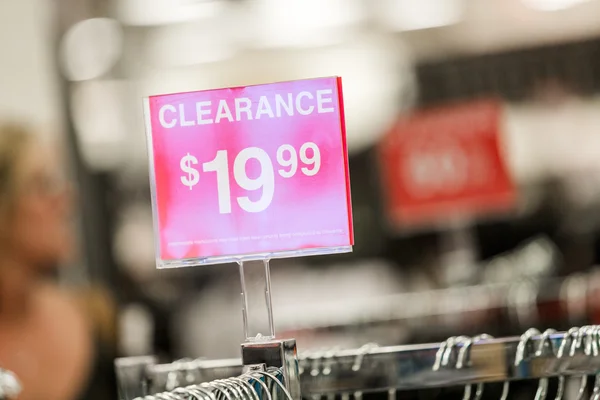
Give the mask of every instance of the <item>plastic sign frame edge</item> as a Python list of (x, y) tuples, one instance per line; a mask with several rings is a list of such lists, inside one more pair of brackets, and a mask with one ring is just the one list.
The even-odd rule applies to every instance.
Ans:
[[(342, 78), (338, 76), (330, 76), (336, 79), (336, 87), (340, 110), (339, 114), (340, 122), (341, 138), (343, 145), (343, 158), (346, 180), (346, 192), (349, 230), (348, 234), (350, 245), (346, 246), (309, 248), (305, 249), (288, 250), (266, 253), (243, 254), (216, 256), (170, 260), (161, 259), (159, 217), (156, 186), (156, 180), (150, 100), (151, 98), (177, 93), (167, 93), (143, 97), (144, 116), (149, 173), (149, 182), (151, 198), (155, 260), (157, 269), (168, 269), (186, 267), (191, 267), (264, 260), (271, 259), (351, 253), (353, 251), (354, 239), (353, 217), (351, 195), (351, 189), (349, 167), (349, 160), (347, 144), (345, 114), (342, 87)], [(262, 83), (247, 86), (267, 85), (288, 81)], [(325, 77), (317, 77), (293, 80), (292, 81), (320, 79)], [(215, 88), (188, 92), (198, 92), (228, 88)]]

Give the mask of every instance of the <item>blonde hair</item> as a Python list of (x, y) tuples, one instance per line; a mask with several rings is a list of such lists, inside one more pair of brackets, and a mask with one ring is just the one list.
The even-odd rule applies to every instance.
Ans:
[(10, 210), (16, 201), (18, 184), (17, 178), (18, 165), (26, 149), (32, 140), (32, 133), (23, 125), (12, 123), (0, 123), (0, 223), (6, 222), (6, 219), (10, 213)]

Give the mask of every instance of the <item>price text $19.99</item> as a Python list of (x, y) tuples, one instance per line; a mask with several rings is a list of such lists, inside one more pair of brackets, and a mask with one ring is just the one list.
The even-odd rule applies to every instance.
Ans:
[[(240, 151), (236, 156), (233, 162), (233, 177), (238, 186), (245, 190), (252, 191), (262, 189), (262, 194), (260, 198), (254, 201), (246, 196), (237, 197), (237, 203), (243, 211), (255, 213), (265, 211), (272, 202), (275, 190), (275, 173), (273, 163), (268, 153), (263, 149), (256, 147), (249, 147)], [(291, 145), (287, 144), (281, 145), (277, 150), (276, 158), (279, 167), (277, 173), (284, 178), (292, 178), (298, 172), (299, 163), (303, 164), (300, 168), (301, 173), (307, 176), (314, 176), (319, 172), (321, 165), (321, 155), (318, 146), (312, 142), (305, 142), (298, 151)], [(218, 197), (219, 212), (224, 215), (232, 212), (232, 206), (228, 154), (228, 150), (218, 150), (214, 159), (202, 164), (202, 171), (206, 173), (215, 171)], [(200, 182), (199, 168), (193, 167), (199, 163), (196, 157), (188, 153), (180, 160), (180, 168), (185, 174), (180, 177), (181, 182), (191, 190)], [(254, 178), (249, 177), (246, 171), (246, 164), (251, 159), (256, 159), (260, 165), (260, 173), (258, 177)]]

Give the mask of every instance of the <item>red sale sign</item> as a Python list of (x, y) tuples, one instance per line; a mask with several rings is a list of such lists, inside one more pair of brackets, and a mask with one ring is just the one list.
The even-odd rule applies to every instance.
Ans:
[(382, 178), (389, 214), (396, 224), (426, 223), (459, 217), (471, 217), (476, 214), (505, 209), (513, 205), (515, 200), (515, 190), (503, 156), (500, 137), (501, 105), (492, 101), (481, 101), (421, 111), (399, 121), (380, 144), (380, 155)]
[(156, 241), (159, 267), (207, 264), (234, 261), (350, 251), (353, 243), (349, 178), (341, 83), (340, 78), (333, 77), (242, 87), (153, 96), (146, 99), (146, 114)]

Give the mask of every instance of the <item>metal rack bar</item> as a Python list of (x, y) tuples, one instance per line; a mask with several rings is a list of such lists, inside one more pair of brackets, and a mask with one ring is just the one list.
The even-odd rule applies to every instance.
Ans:
[[(568, 355), (559, 359), (554, 354), (535, 356), (531, 350), (516, 367), (515, 360), (520, 337), (512, 337), (485, 341), (472, 345), (470, 353), (470, 366), (462, 369), (456, 368), (453, 362), (450, 367), (434, 371), (433, 367), (441, 344), (433, 344), (387, 347), (375, 349), (364, 355), (357, 350), (340, 352), (331, 359), (331, 372), (324, 371), (327, 359), (308, 359), (314, 364), (309, 373), (304, 373), (301, 380), (303, 393), (317, 394), (384, 391), (389, 389), (408, 390), (465, 385), (470, 383), (507, 381), (567, 375), (577, 375), (594, 374), (600, 370), (600, 357), (584, 355), (583, 351), (578, 351), (572, 356)], [(560, 333), (551, 336), (549, 342), (557, 350), (565, 335)], [(530, 348), (537, 348), (541, 337), (535, 337), (529, 342)], [(363, 362), (356, 364), (361, 356)]]
[[(535, 336), (529, 342), (523, 360), (516, 366), (515, 361), (520, 338), (514, 337), (487, 340), (475, 343), (470, 348), (469, 366), (460, 369), (456, 368), (456, 355), (461, 346), (456, 347), (449, 365), (434, 372), (433, 367), (441, 344), (430, 344), (384, 347), (376, 347), (306, 355), (300, 359), (302, 394), (306, 396), (323, 394), (385, 391), (390, 389), (409, 390), (464, 385), (470, 383), (507, 381), (557, 376), (594, 374), (600, 371), (600, 356), (586, 355), (582, 346), (578, 346), (571, 356), (568, 352), (560, 359), (556, 355), (566, 333), (557, 333), (550, 336), (546, 344), (555, 351), (546, 350), (544, 355), (533, 354), (540, 344), (541, 336)], [(219, 361), (195, 361), (187, 367), (197, 369), (203, 381), (238, 376), (242, 371), (241, 360), (232, 359)], [(182, 371), (180, 364), (151, 365), (148, 372), (153, 381), (163, 381), (165, 374)]]

